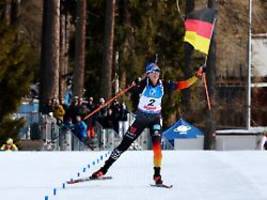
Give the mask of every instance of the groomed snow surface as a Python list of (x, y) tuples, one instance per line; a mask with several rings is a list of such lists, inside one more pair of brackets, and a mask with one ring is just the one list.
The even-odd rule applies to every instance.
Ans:
[[(81, 177), (85, 177), (101, 166), (109, 154), (109, 152), (0, 152), (0, 200), (45, 200), (45, 195), (50, 200), (152, 200), (267, 200), (267, 152), (259, 151), (163, 151), (163, 158), (162, 174), (165, 184), (173, 184), (173, 189), (155, 188), (148, 185), (152, 183), (153, 168), (152, 161), (153, 156), (152, 151), (129, 151), (123, 154), (120, 158), (110, 169), (107, 175), (112, 175), (112, 180), (86, 182), (73, 185), (66, 185), (65, 189), (62, 184), (71, 178), (77, 178), (79, 172)], [(55, 188), (57, 194), (53, 194)]]

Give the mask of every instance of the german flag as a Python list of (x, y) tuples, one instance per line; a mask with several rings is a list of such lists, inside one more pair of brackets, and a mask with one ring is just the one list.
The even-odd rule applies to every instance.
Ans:
[(209, 50), (210, 42), (212, 35), (214, 25), (214, 21), (216, 12), (214, 9), (206, 8), (200, 10), (192, 12), (188, 15), (185, 21), (185, 31), (184, 41), (189, 43), (197, 50), (207, 55)]

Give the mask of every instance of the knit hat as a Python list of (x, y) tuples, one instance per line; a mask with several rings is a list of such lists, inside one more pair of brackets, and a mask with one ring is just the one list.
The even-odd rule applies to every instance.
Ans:
[(160, 68), (154, 63), (150, 63), (146, 65), (146, 69), (145, 69), (147, 74), (152, 72), (155, 71), (160, 72)]

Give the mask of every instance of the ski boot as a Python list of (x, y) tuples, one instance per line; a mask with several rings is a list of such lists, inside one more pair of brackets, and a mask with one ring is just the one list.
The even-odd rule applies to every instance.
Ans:
[(158, 176), (154, 176), (154, 180), (156, 185), (160, 185), (164, 183), (163, 182), (160, 175)]
[(93, 173), (90, 177), (90, 179), (98, 179), (102, 177), (106, 174), (107, 170), (105, 168), (101, 167), (100, 169)]
[(163, 182), (161, 178), (160, 171), (160, 167), (154, 167), (154, 174), (153, 178), (155, 182), (156, 185), (160, 185), (164, 183)]

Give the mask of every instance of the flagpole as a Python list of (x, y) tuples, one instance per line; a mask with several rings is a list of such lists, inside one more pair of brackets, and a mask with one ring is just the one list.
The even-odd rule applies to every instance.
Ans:
[(251, 127), (251, 66), (251, 61), (252, 53), (251, 55), (252, 47), (251, 43), (252, 29), (252, 0), (249, 0), (249, 27), (248, 44), (248, 77), (247, 82), (248, 80), (247, 92), (248, 90), (247, 99), (247, 129), (249, 130)]
[(182, 15), (179, 5), (179, 0), (176, 0), (176, 4), (177, 10), (181, 19), (184, 21), (184, 17)]
[(208, 109), (211, 110), (211, 105), (210, 98), (208, 90), (207, 83), (206, 75), (204, 72), (202, 78), (204, 84), (206, 96), (207, 99)]

